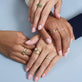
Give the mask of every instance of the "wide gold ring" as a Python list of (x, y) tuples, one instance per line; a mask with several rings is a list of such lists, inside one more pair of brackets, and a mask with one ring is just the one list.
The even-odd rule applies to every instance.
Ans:
[(37, 48), (35, 48), (34, 51), (35, 54), (39, 55), (40, 53), (39, 49)]
[(23, 52), (21, 53), (24, 55), (26, 55), (28, 53), (28, 49), (24, 48)]

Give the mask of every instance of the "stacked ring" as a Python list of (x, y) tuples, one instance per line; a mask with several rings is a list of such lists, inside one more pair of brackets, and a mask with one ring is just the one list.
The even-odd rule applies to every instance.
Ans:
[(46, 59), (51, 60), (53, 59), (50, 57), (46, 57)]
[(25, 47), (22, 54), (25, 55), (26, 55), (28, 51)]
[(41, 7), (43, 6), (39, 3), (38, 2), (38, 7), (42, 8)]
[(40, 52), (36, 47), (34, 50), (35, 54), (39, 55), (40, 53)]

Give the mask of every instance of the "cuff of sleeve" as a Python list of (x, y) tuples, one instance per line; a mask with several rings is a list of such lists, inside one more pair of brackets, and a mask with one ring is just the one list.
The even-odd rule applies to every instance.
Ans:
[(73, 27), (73, 31), (75, 36), (75, 39), (77, 39), (82, 36), (82, 14), (81, 14), (77, 16), (68, 21), (72, 26)]

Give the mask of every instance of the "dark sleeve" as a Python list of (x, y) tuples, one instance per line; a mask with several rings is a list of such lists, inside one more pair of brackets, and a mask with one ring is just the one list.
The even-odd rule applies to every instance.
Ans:
[(68, 22), (72, 25), (74, 34), (75, 35), (75, 39), (76, 39), (82, 36), (82, 12), (81, 14), (69, 20)]

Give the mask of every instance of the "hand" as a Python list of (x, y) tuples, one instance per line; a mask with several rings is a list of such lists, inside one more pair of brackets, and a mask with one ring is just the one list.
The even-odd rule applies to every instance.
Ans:
[[(35, 76), (34, 80), (37, 81), (38, 81), (41, 76), (44, 76), (44, 73), (47, 74), (56, 62), (58, 59), (59, 58), (63, 57), (61, 56), (57, 56), (56, 50), (54, 44), (53, 43), (51, 44), (46, 44), (42, 38), (39, 37), (41, 36), (37, 35), (34, 37), (29, 41), (27, 41), (29, 42), (25, 44), (31, 45), (37, 42), (38, 41), (39, 41), (35, 49), (32, 54), (32, 55), (27, 64), (26, 68), (26, 72), (29, 71), (28, 75), (28, 79), (32, 79), (32, 78), (34, 74), (37, 70), (39, 67), (39, 69)], [(38, 39), (40, 38), (40, 40)], [(50, 64), (51, 62), (51, 66)]]
[[(23, 33), (14, 31), (0, 31), (0, 52), (4, 54), (6, 56), (16, 61), (21, 63), (26, 64), (29, 58), (28, 54), (29, 56), (32, 52), (32, 49), (36, 46), (34, 45), (31, 46), (23, 44), (26, 43), (24, 42), (28, 40), (28, 39)], [(29, 50), (25, 53), (27, 55), (23, 55), (24, 48), (25, 49)]]
[(55, 11), (54, 9), (55, 15), (57, 18), (60, 18), (60, 13), (62, 2), (62, 0), (30, 0), (29, 9), (29, 21), (31, 22), (32, 26), (32, 32), (35, 32), (37, 30), (35, 29), (41, 30), (44, 26), (50, 12), (55, 5)]
[[(73, 31), (72, 26), (66, 21), (67, 20), (63, 18), (57, 19), (55, 17), (49, 16), (45, 25), (45, 29), (43, 29), (40, 31), (39, 31), (44, 40), (48, 43), (51, 43), (51, 38), (52, 37), (54, 40), (56, 47), (57, 53), (60, 55), (67, 56), (67, 54), (69, 51), (70, 47), (70, 43), (72, 42), (74, 35), (73, 36)], [(51, 34), (49, 35), (48, 33), (46, 32), (49, 31), (49, 33)], [(51, 35), (52, 36), (50, 37), (50, 35)]]

